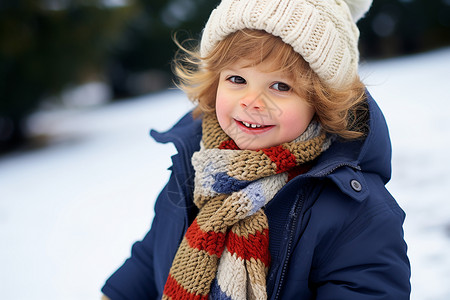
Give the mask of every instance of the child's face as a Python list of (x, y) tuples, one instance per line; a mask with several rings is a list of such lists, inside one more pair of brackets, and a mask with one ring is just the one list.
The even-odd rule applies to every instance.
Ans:
[(235, 142), (242, 149), (257, 150), (292, 141), (303, 133), (313, 118), (315, 111), (302, 97), (292, 91), (293, 80), (282, 71), (268, 71), (272, 65), (268, 62), (264, 62), (255, 66), (246, 67), (249, 63), (244, 60), (240, 60), (221, 71), (216, 100), (216, 114), (221, 127)]

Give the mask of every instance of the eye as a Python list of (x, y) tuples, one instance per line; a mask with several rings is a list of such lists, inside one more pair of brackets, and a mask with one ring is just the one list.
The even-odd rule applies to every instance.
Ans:
[(243, 77), (235, 75), (233, 76), (229, 76), (226, 80), (231, 82), (235, 84), (245, 84), (246, 82), (246, 81)]
[(273, 89), (278, 90), (276, 91), (286, 92), (291, 90), (291, 87), (289, 85), (282, 82), (278, 82), (274, 83), (271, 87)]

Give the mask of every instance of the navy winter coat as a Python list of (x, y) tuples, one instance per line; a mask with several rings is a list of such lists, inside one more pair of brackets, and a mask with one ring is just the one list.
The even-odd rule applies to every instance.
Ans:
[[(410, 269), (402, 227), (405, 215), (394, 199), (385, 188), (391, 172), (391, 147), (387, 127), (383, 116), (376, 103), (369, 95), (370, 131), (365, 141), (334, 142), (330, 148), (320, 156), (316, 164), (308, 173), (298, 176), (285, 185), (265, 208), (269, 223), (271, 264), (267, 280), (268, 299), (367, 300), (400, 300), (409, 299), (410, 289)], [(190, 162), (193, 152), (198, 150), (201, 137), (201, 120), (194, 120), (189, 113), (166, 133), (152, 132), (153, 138), (162, 143), (173, 142), (179, 153), (172, 157), (173, 165), (170, 179), (155, 203), (155, 217), (151, 229), (143, 240), (134, 244), (131, 257), (109, 278), (102, 290), (110, 299), (160, 299), (174, 256), (186, 230), (195, 217), (197, 210), (192, 201), (193, 189), (193, 169)]]

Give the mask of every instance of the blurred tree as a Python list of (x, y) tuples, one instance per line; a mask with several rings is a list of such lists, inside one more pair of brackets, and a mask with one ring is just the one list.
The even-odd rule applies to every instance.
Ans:
[(382, 57), (419, 52), (450, 44), (450, 0), (375, 0), (367, 16), (358, 23), (361, 33), (361, 38), (360, 43), (362, 55), (366, 57)]
[(21, 122), (39, 103), (43, 97), (60, 92), (67, 84), (81, 82), (88, 79), (94, 74), (101, 74), (106, 53), (122, 28), (124, 21), (133, 14), (131, 7), (105, 7), (102, 1), (73, 1), (1, 0), (0, 5), (0, 152), (21, 143), (24, 138)]
[[(153, 81), (165, 81), (158, 77), (165, 76), (170, 83), (170, 63), (177, 48), (171, 38), (176, 32), (181, 34), (180, 40), (190, 37), (198, 38), (201, 31), (211, 11), (221, 1), (217, 0), (136, 0), (136, 5), (139, 12), (129, 23), (125, 32), (110, 58), (109, 71), (110, 82), (112, 83), (114, 93), (116, 97), (123, 97), (140, 93), (143, 90), (130, 85), (139, 80), (136, 74), (147, 75), (149, 70), (158, 70), (163, 72), (153, 76), (147, 76), (143, 84), (149, 88)], [(168, 82), (162, 82), (160, 88), (167, 87)], [(159, 87), (155, 85), (154, 89)]]

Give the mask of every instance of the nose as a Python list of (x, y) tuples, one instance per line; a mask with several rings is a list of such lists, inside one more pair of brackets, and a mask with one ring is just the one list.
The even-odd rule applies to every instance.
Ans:
[(244, 96), (240, 101), (240, 106), (245, 109), (265, 110), (266, 106), (262, 93), (256, 92), (251, 92)]

